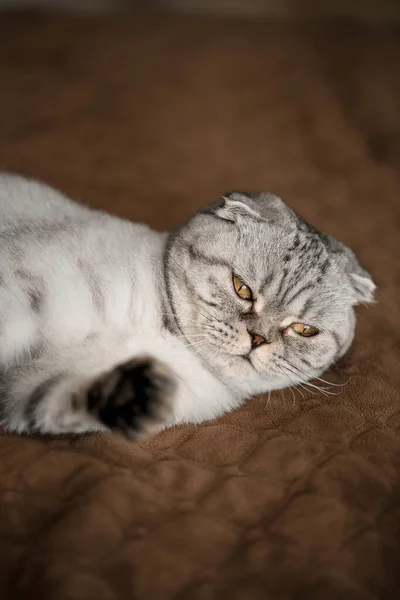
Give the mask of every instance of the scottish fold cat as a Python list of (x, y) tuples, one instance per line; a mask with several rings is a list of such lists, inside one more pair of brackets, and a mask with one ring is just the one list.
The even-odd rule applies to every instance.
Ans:
[(177, 423), (200, 422), (230, 411), (254, 395), (305, 382), (319, 376), (347, 350), (353, 339), (355, 322), (354, 304), (372, 301), (375, 285), (349, 248), (306, 223), (279, 198), (270, 194), (229, 193), (214, 205), (203, 208), (175, 232), (158, 233), (144, 225), (132, 223), (77, 204), (46, 185), (6, 173), (0, 177), (0, 422), (8, 431), (52, 434), (118, 430), (132, 438)]

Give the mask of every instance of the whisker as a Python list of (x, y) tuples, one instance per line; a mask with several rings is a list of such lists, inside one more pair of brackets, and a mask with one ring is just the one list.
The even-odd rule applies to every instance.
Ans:
[[(197, 320), (188, 318), (186, 320), (189, 322), (193, 323), (197, 325), (199, 325), (199, 322)], [(167, 316), (174, 317), (173, 313), (167, 313), (163, 312), (162, 314), (165, 316)], [(202, 323), (201, 326), (206, 325)]]
[(295, 395), (291, 386), (288, 389), (291, 391), (293, 399), (293, 407), (295, 406), (296, 400)]
[(195, 303), (197, 307), (201, 308), (204, 311), (212, 318), (213, 318), (214, 320), (215, 316), (211, 311), (210, 309), (206, 309), (204, 306), (200, 305), (197, 303)]
[(323, 395), (328, 396), (336, 396), (340, 393), (338, 392), (333, 392), (324, 387), (318, 386), (308, 382), (305, 382), (305, 384), (303, 384), (312, 388), (320, 391)]
[[(190, 334), (190, 340), (202, 338), (200, 339), (205, 339), (208, 337), (204, 334)], [(176, 335), (178, 336), (173, 336), (177, 339), (184, 339), (188, 340), (188, 336), (184, 335)]]
[(196, 329), (197, 331), (202, 328), (203, 328), (215, 330), (215, 327), (212, 326), (207, 323), (197, 323), (196, 326), (192, 325), (190, 325), (186, 328), (189, 329), (189, 328)]
[[(319, 386), (308, 381), (305, 381), (304, 384), (310, 387), (321, 391), (324, 395), (329, 396), (335, 396), (340, 394), (341, 390), (338, 392), (331, 391), (329, 388), (323, 386)], [(307, 374), (301, 371), (300, 369), (296, 369), (296, 366), (291, 363), (289, 363), (294, 370), (296, 371), (297, 370), (297, 376), (301, 375), (305, 378), (307, 378)], [(313, 377), (313, 379), (318, 379), (319, 381), (319, 378)], [(343, 385), (339, 385), (338, 387), (343, 387)], [(327, 381), (328, 385), (330, 384)], [(293, 373), (296, 374), (295, 372)]]
[[(260, 396), (260, 402), (263, 402), (265, 399), (266, 397), (266, 402), (265, 403), (264, 408), (267, 409), (271, 399), (271, 391), (268, 391)], [(266, 396), (267, 394), (267, 399)]]
[(339, 387), (344, 387), (348, 384), (349, 380), (343, 383), (337, 383), (331, 382), (319, 377), (315, 376), (312, 378), (315, 379), (330, 386)]
[(292, 392), (294, 396), (293, 390), (298, 391), (304, 401), (305, 399), (305, 398), (302, 392), (297, 386), (298, 384), (292, 378), (289, 374), (288, 372), (284, 371), (282, 367), (280, 367), (277, 365), (281, 372), (289, 378), (293, 385), (288, 387)]
[(188, 343), (191, 348), (197, 348), (208, 344), (208, 341), (206, 340), (205, 340), (197, 342), (193, 343), (192, 344), (189, 340)]
[[(306, 381), (302, 382), (299, 382), (298, 385), (299, 385), (304, 389), (309, 392), (311, 390), (308, 390), (306, 386), (310, 387), (319, 391), (324, 395), (326, 396), (331, 395), (337, 395), (332, 392), (328, 392), (323, 389), (320, 387), (310, 383)], [(300, 374), (286, 366), (286, 370), (287, 369), (293, 374), (297, 376)]]
[[(289, 368), (287, 364), (284, 367), (280, 366), (281, 371), (293, 382), (293, 380), (290, 376), (289, 373), (291, 373), (296, 376), (299, 377), (299, 372), (296, 372), (295, 367), (293, 364), (293, 369)], [(312, 392), (312, 390), (310, 390), (305, 386), (310, 385), (321, 392), (322, 394), (327, 396), (328, 394), (329, 393), (322, 391), (320, 387), (316, 386), (311, 385), (313, 384), (308, 384), (308, 382), (296, 382), (296, 386), (300, 386), (303, 389), (308, 393)], [(287, 363), (291, 364), (288, 360)], [(304, 374), (303, 377), (305, 376)]]

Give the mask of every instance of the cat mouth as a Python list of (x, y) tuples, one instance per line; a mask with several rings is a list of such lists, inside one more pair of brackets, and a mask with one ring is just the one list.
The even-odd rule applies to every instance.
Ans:
[(241, 358), (249, 364), (254, 370), (255, 368), (252, 362), (250, 357), (250, 353), (247, 354), (239, 355), (240, 357)]

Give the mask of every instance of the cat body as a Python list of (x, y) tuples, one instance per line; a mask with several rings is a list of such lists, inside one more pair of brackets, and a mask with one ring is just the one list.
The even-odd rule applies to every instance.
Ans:
[[(131, 436), (180, 422), (201, 422), (231, 410), (252, 395), (295, 384), (319, 375), (348, 348), (354, 333), (354, 303), (371, 300), (374, 284), (346, 247), (311, 228), (275, 196), (231, 194), (218, 205), (203, 210), (176, 232), (163, 233), (79, 205), (43, 184), (12, 175), (0, 175), (0, 415), (2, 425), (15, 432), (72, 433), (118, 429)], [(291, 324), (305, 319), (318, 325), (316, 340), (304, 338), (291, 330)], [(239, 297), (232, 276), (254, 294), (251, 299)], [(296, 282), (296, 269), (307, 270), (307, 280)], [(316, 307), (318, 295), (325, 299)]]

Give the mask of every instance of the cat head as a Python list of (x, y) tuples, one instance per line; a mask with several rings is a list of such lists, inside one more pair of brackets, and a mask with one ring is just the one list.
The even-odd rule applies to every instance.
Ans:
[(353, 252), (334, 238), (319, 232), (303, 220), (280, 199), (272, 194), (249, 195), (235, 192), (225, 195), (219, 204), (201, 210), (170, 238), (167, 253), (167, 283), (170, 299), (178, 327), (194, 350), (233, 388), (245, 395), (293, 385), (319, 375), (346, 352), (353, 339), (355, 324), (354, 305), (372, 301), (375, 287), (370, 275), (360, 265)]

